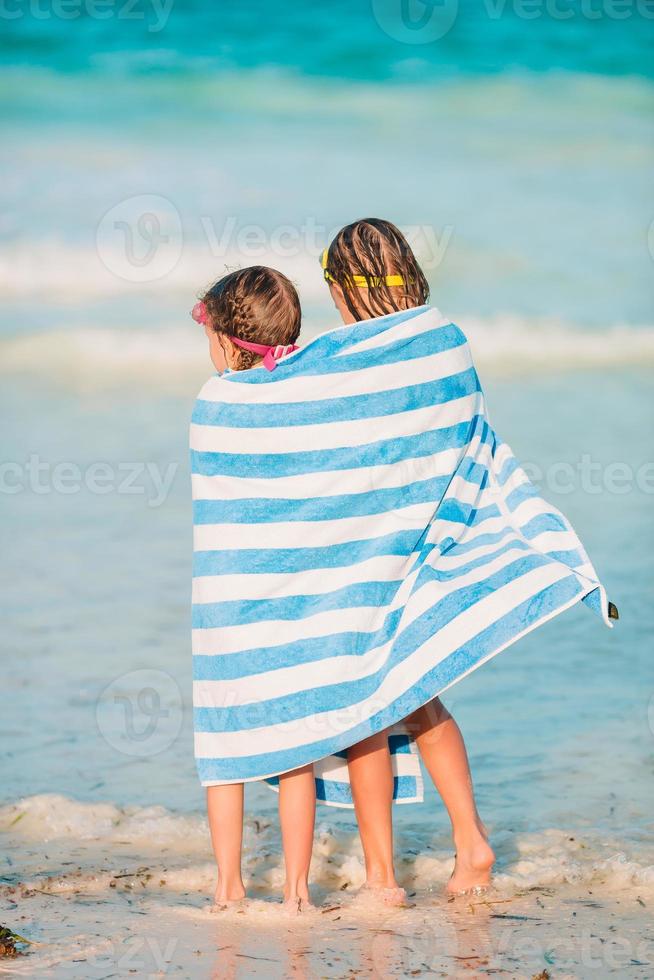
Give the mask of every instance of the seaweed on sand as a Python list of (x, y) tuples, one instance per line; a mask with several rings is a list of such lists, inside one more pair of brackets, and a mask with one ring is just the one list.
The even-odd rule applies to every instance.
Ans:
[(23, 954), (23, 951), (16, 946), (18, 945), (32, 945), (31, 941), (13, 932), (8, 928), (4, 926), (0, 926), (0, 957), (15, 957)]

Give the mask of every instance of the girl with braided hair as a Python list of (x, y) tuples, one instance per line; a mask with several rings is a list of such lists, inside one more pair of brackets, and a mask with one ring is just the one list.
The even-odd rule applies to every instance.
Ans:
[[(218, 372), (239, 372), (259, 368), (274, 370), (278, 360), (297, 349), (294, 343), (299, 334), (301, 317), (299, 300), (294, 286), (282, 273), (269, 268), (256, 266), (233, 272), (218, 280), (194, 307), (192, 317), (204, 326), (209, 343), (210, 357)], [(279, 809), (286, 873), (284, 904), (287, 911), (300, 912), (310, 906), (308, 878), (312, 850), (316, 800), (313, 767), (308, 765), (279, 775)], [(208, 817), (218, 876), (213, 909), (218, 911), (245, 898), (241, 866), (244, 799), (243, 781), (218, 784), (204, 778), (200, 758), (198, 764), (203, 784), (206, 788)], [(220, 578), (203, 575), (194, 580), (194, 626), (198, 625), (199, 610), (210, 607), (201, 600), (216, 597), (209, 594), (214, 584), (221, 593)], [(203, 548), (208, 544), (204, 531), (212, 528), (203, 522), (203, 483), (214, 478), (193, 474), (196, 517), (196, 537), (201, 537)], [(201, 693), (195, 700), (196, 710), (212, 710), (213, 700), (198, 709)], [(210, 660), (199, 653), (194, 660)], [(212, 676), (219, 677), (219, 667)], [(201, 670), (195, 676), (205, 676)]]
[(256, 366), (263, 366), (270, 370), (279, 358), (293, 351), (300, 331), (301, 313), (298, 295), (292, 283), (282, 273), (268, 267), (252, 266), (226, 275), (212, 285), (192, 311), (193, 318), (204, 325), (209, 342), (211, 359), (218, 371), (231, 370), (246, 370)]

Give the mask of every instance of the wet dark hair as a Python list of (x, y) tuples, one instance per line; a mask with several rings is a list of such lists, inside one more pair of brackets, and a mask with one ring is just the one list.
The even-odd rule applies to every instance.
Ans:
[[(294, 343), (300, 333), (301, 313), (299, 298), (295, 288), (289, 279), (277, 270), (261, 266), (254, 266), (229, 273), (213, 284), (201, 298), (206, 307), (210, 326), (219, 334), (231, 335), (248, 342), (269, 345), (288, 345)], [(244, 370), (253, 366), (261, 359), (260, 355), (237, 347), (236, 358), (236, 370)]]
[[(326, 270), (330, 277), (341, 287), (347, 307), (357, 320), (365, 319), (422, 305), (427, 302), (429, 295), (429, 284), (406, 238), (393, 223), (380, 219), (368, 218), (356, 221), (342, 228), (328, 248)], [(405, 285), (389, 286), (385, 281), (385, 276), (401, 275)], [(350, 278), (355, 275), (364, 276), (368, 283), (368, 288), (356, 286)]]

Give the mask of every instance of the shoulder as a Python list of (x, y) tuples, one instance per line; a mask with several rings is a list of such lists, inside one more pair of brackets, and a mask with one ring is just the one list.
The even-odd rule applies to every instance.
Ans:
[(448, 325), (453, 342), (458, 346), (468, 346), (468, 339), (463, 329), (456, 323), (449, 321)]
[(216, 420), (220, 414), (223, 407), (221, 394), (224, 384), (219, 374), (215, 374), (203, 384), (196, 397), (193, 408), (191, 418), (192, 425), (216, 424)]
[(209, 378), (201, 387), (196, 397), (196, 401), (219, 401), (221, 398), (221, 392), (223, 389), (223, 380), (220, 374), (216, 373)]
[(459, 348), (468, 348), (468, 339), (463, 329), (435, 306), (429, 306), (424, 308), (426, 321), (432, 327), (436, 328), (441, 337), (440, 341), (444, 348), (453, 350)]

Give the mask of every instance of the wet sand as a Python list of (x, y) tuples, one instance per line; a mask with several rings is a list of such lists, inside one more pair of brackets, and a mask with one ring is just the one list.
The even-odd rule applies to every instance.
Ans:
[(324, 823), (318, 829), (313, 870), (315, 910), (296, 917), (283, 912), (278, 897), (283, 877), (277, 828), (264, 820), (246, 820), (245, 865), (250, 898), (246, 904), (216, 914), (210, 911), (214, 873), (202, 817), (172, 814), (161, 807), (120, 809), (107, 804), (79, 804), (60, 797), (37, 797), (0, 810), (0, 840), (3, 852), (0, 923), (35, 942), (21, 958), (0, 961), (0, 972), (13, 975), (105, 979), (124, 976), (222, 978), (407, 977), (411, 976), (545, 978), (651, 977), (654, 973), (653, 870), (613, 850), (609, 841), (564, 837), (560, 832), (499, 837), (497, 883), (488, 896), (448, 899), (443, 892), (453, 863), (447, 849), (403, 831), (398, 839), (400, 877), (409, 892), (410, 908), (392, 909), (358, 893), (364, 875), (357, 837)]
[(392, 977), (421, 976), (462, 977), (500, 975), (512, 977), (651, 977), (654, 964), (650, 910), (639, 896), (607, 897), (593, 889), (535, 888), (510, 896), (451, 900), (419, 890), (411, 896), (412, 907), (398, 910), (370, 906), (346, 894), (327, 896), (317, 911), (291, 918), (274, 902), (253, 898), (246, 907), (215, 914), (209, 913), (205, 897), (195, 894), (164, 895), (137, 876), (122, 880), (108, 897), (78, 889), (50, 894), (28, 888), (3, 897), (3, 919), (15, 922), (16, 932), (39, 937), (40, 944), (27, 955), (3, 965), (16, 975), (64, 977), (181, 976), (204, 978), (259, 977)]

